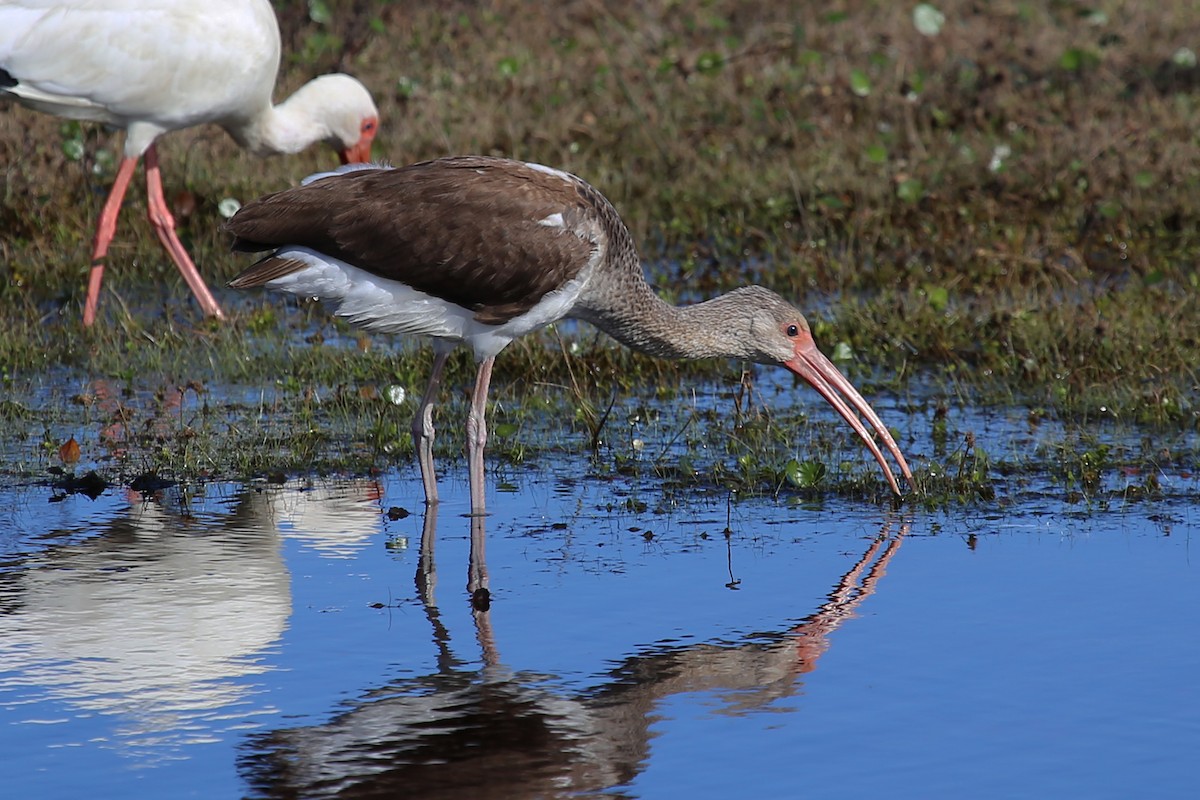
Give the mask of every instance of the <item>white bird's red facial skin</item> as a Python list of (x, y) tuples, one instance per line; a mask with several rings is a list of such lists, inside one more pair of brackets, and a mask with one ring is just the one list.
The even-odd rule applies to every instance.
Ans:
[(859, 416), (865, 417), (898, 463), (905, 478), (912, 485), (912, 474), (901, 451), (888, 430), (876, 413), (850, 382), (816, 346), (808, 326), (800, 320), (782, 323), (781, 332), (793, 342), (793, 357), (782, 365), (809, 383), (859, 435), (882, 468), (893, 492), (899, 497), (902, 493), (891, 467)]
[(373, 140), (378, 130), (378, 119), (374, 117), (363, 119), (360, 130), (360, 138), (355, 144), (340, 151), (339, 155), (342, 164), (361, 163), (368, 163), (370, 159)]

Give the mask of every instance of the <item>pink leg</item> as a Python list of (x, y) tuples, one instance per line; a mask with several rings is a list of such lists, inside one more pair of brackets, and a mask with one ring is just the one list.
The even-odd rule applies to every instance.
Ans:
[(467, 423), (467, 441), (472, 515), (485, 515), (484, 450), (487, 439), (487, 433), (485, 417), (486, 403), (494, 361), (494, 357), (489, 357), (480, 362)]
[(151, 145), (145, 152), (148, 205), (150, 221), (164, 247), (196, 297), (206, 315), (222, 319), (224, 315), (175, 233), (175, 223), (165, 201), (155, 145)]
[(422, 477), (427, 505), (436, 505), (439, 501), (432, 452), (435, 431), (432, 419), (433, 404), (440, 387), (443, 370), (451, 350), (439, 348), (435, 343), (435, 356), (429, 381), (418, 410), (412, 424), (412, 434), (418, 457), (418, 462)]
[(115, 179), (98, 221), (94, 239), (89, 280), (83, 320), (84, 327), (90, 327), (94, 322), (97, 311), (99, 294), (104, 270), (104, 261), (108, 248), (115, 233), (118, 215), (127, 189), (136, 167), (137, 157), (127, 157), (122, 160)]

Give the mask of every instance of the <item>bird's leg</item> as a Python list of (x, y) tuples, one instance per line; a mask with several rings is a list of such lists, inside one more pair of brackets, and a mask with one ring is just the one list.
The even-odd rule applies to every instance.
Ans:
[(103, 276), (105, 256), (115, 232), (119, 212), (126, 192), (136, 167), (137, 157), (127, 157), (123, 159), (98, 221), (93, 246), (87, 296), (86, 297), (83, 323), (85, 327), (90, 327), (94, 322), (97, 311), (99, 294)]
[(146, 149), (145, 160), (149, 219), (161, 242), (194, 294), (206, 315), (222, 319), (224, 315), (175, 232), (175, 223), (165, 200), (155, 144)]
[(472, 516), (485, 514), (484, 450), (487, 439), (487, 432), (485, 419), (486, 403), (494, 361), (494, 357), (487, 357), (479, 365), (467, 423), (467, 439)]
[(426, 504), (432, 506), (439, 502), (432, 452), (435, 431), (432, 418), (433, 404), (440, 387), (443, 370), (450, 354), (450, 350), (441, 350), (435, 346), (435, 356), (429, 381), (411, 428), (426, 497)]

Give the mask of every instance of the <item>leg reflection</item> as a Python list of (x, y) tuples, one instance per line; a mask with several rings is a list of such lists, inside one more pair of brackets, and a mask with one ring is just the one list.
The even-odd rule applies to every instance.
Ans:
[(467, 589), (470, 594), (472, 611), (476, 627), (476, 633), (484, 663), (490, 667), (500, 664), (500, 659), (494, 636), (490, 618), (490, 608), (491, 600), (485, 554), (486, 531), (485, 524), (486, 516), (473, 514), (470, 518), (471, 536)]
[(486, 540), (485, 517), (481, 515), (473, 515), (470, 519), (471, 534), (468, 579), (467, 588), (471, 598), (472, 608), (479, 612), (485, 612), (489, 610), (491, 601), (486, 564), (485, 548)]
[[(467, 584), (467, 590), (484, 664), (497, 664), (499, 660), (489, 616), (491, 599), (486, 561), (486, 517), (479, 515), (469, 516), (470, 532), (470, 545)], [(434, 549), (436, 538), (438, 505), (427, 506), (423, 522), (421, 540), (415, 579), (417, 594), (434, 629), (434, 641), (443, 642), (449, 639), (441, 620), (435, 596), (437, 573)]]
[(436, 586), (436, 566), (434, 556), (434, 545), (436, 538), (437, 516), (438, 505), (427, 505), (423, 520), (420, 548), (415, 579), (417, 595), (426, 608), (436, 608), (434, 593)]

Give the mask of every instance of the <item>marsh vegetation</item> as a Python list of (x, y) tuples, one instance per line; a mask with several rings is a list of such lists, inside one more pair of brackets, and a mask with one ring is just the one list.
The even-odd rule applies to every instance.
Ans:
[[(332, 68), (353, 73), (373, 90), (384, 120), (374, 155), (397, 164), (456, 152), (502, 155), (554, 165), (586, 178), (610, 197), (641, 242), (649, 276), (667, 298), (685, 302), (753, 280), (791, 297), (807, 312), (819, 344), (870, 398), (895, 397), (883, 414), (918, 468), (918, 503), (997, 502), (1022, 474), (1048, 475), (1065, 496), (1154, 496), (1164, 475), (1196, 473), (1200, 424), (1200, 272), (1200, 75), (1195, 4), (939, 2), (940, 17), (916, 19), (909, 5), (854, 1), (836, 5), (760, 2), (576, 2), (536, 15), (523, 3), (338, 3), (278, 2), (286, 47), (280, 93)], [(408, 395), (422, 385), (430, 356), (419, 348), (361, 336), (314, 307), (222, 289), (247, 261), (231, 253), (221, 225), (229, 204), (286, 186), (332, 161), (327, 151), (264, 162), (242, 153), (215, 127), (172, 134), (159, 147), (183, 239), (232, 319), (224, 325), (203, 320), (144, 220), (144, 197), (134, 191), (114, 245), (97, 328), (80, 327), (91, 229), (114, 171), (120, 138), (110, 132), (10, 107), (0, 114), (0, 316), (0, 469), (11, 482), (95, 471), (108, 482), (152, 474), (180, 480), (379, 470), (410, 459)], [(493, 462), (522, 464), (549, 450), (577, 451), (589, 472), (659, 474), (668, 486), (707, 486), (803, 498), (832, 491), (886, 499), (884, 485), (841, 427), (791, 401), (791, 388), (737, 363), (667, 363), (631, 354), (588, 328), (566, 325), (516, 343), (496, 364)], [(1028, 450), (989, 440), (956, 414), (964, 406), (1021, 408), (1032, 427), (1053, 420), (1056, 438)], [(471, 366), (465, 352), (452, 362), (439, 447), (447, 457), (458, 450)]]

